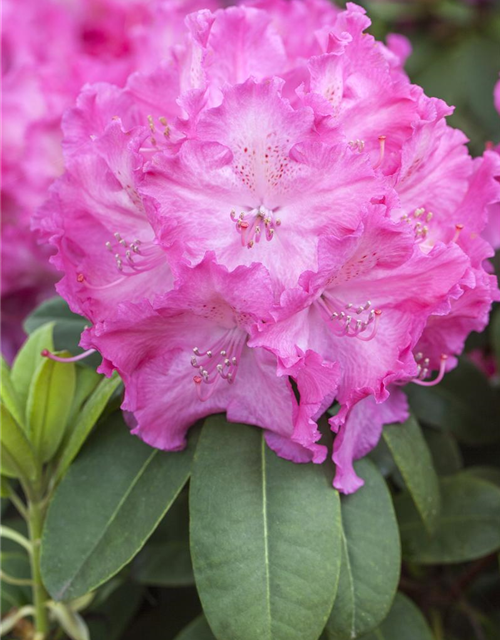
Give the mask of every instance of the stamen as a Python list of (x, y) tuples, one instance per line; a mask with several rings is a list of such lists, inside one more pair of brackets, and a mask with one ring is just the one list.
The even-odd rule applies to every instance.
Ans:
[[(446, 362), (448, 358), (447, 354), (442, 354), (440, 360), (440, 366), (438, 374), (436, 378), (432, 381), (426, 381), (425, 379), (429, 371), (427, 367), (421, 368), (419, 364), (418, 370), (419, 372), (416, 378), (411, 381), (419, 385), (428, 387), (437, 385), (443, 379), (445, 372), (446, 366)], [(424, 364), (429, 363), (429, 359), (427, 357), (424, 361)]]
[(364, 141), (359, 139), (354, 139), (356, 140), (350, 140), (348, 144), (351, 149), (351, 150), (361, 152), (363, 151), (365, 146), (365, 142)]
[(246, 340), (246, 334), (238, 328), (228, 330), (209, 350), (202, 352), (197, 346), (192, 349), (195, 356), (191, 356), (191, 366), (199, 370), (193, 378), (197, 391), (198, 396), (201, 401), (206, 401), (213, 393), (219, 380), (224, 380), (229, 384), (233, 383), (237, 373), (241, 352)]
[(380, 148), (379, 154), (379, 158), (377, 162), (373, 167), (373, 169), (377, 169), (381, 166), (384, 159), (385, 150), (385, 146), (386, 136), (382, 135), (378, 137)]
[[(230, 218), (235, 224), (236, 230), (241, 236), (241, 244), (249, 249), (259, 242), (264, 233), (267, 241), (269, 241), (273, 239), (277, 227), (281, 226), (281, 222), (280, 218), (274, 219), (274, 214), (264, 206), (261, 206), (257, 209), (253, 209), (246, 215), (243, 211), (237, 216), (236, 212), (233, 208), (230, 213)], [(244, 219), (247, 215), (251, 220)]]
[(42, 356), (54, 361), (66, 363), (77, 362), (86, 358), (97, 351), (94, 349), (90, 349), (77, 356), (66, 358), (58, 356), (46, 349), (40, 351)]
[[(354, 309), (356, 316), (365, 315), (357, 319), (343, 311), (337, 311), (340, 305), (338, 301), (329, 292), (324, 292), (318, 303), (323, 312), (325, 319), (335, 322), (332, 331), (335, 336), (342, 337), (357, 338), (362, 341), (370, 341), (376, 336), (378, 329), (382, 310), (378, 309), (370, 309), (372, 304), (370, 300), (363, 304), (355, 306), (351, 303), (343, 305), (346, 310)], [(371, 331), (367, 331), (371, 326)]]
[(458, 241), (460, 234), (462, 231), (464, 227), (464, 225), (462, 224), (459, 224), (455, 225), (455, 233), (452, 239), (452, 242), (456, 243)]
[(152, 242), (142, 242), (137, 238), (130, 242), (123, 238), (119, 232), (113, 233), (114, 241), (107, 241), (104, 245), (106, 250), (112, 254), (115, 262), (116, 269), (121, 276), (104, 285), (94, 285), (89, 282), (83, 273), (77, 273), (77, 281), (94, 290), (105, 290), (113, 287), (126, 280), (127, 277), (147, 272), (157, 267), (164, 259), (164, 255), (160, 247)]
[(415, 234), (416, 241), (421, 242), (425, 240), (429, 232), (429, 228), (427, 224), (423, 224), (423, 222), (429, 223), (433, 217), (433, 212), (427, 212), (423, 206), (414, 210), (413, 214), (403, 214), (399, 220), (406, 222), (411, 225), (412, 223)]

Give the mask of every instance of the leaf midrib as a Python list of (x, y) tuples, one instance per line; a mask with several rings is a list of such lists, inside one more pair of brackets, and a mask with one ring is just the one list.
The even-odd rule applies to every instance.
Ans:
[(94, 552), (100, 544), (104, 537), (111, 527), (121, 509), (151, 462), (158, 452), (158, 450), (153, 450), (141, 467), (126, 491), (118, 503), (109, 520), (107, 525), (96, 539), (94, 544), (93, 544), (77, 569), (70, 579), (66, 581), (59, 592), (55, 595), (58, 600), (62, 599), (65, 593), (81, 572)]
[(342, 512), (340, 514), (341, 535), (342, 541), (345, 551), (347, 570), (349, 582), (349, 589), (352, 601), (351, 628), (351, 636), (354, 637), (356, 636), (356, 595), (354, 585), (354, 580), (351, 565), (349, 553), (349, 549), (345, 532), (343, 525)]
[(265, 442), (263, 434), (261, 436), (261, 456), (262, 478), (263, 517), (264, 552), (265, 582), (266, 580), (266, 606), (268, 614), (269, 626), (269, 638), (272, 638), (272, 623), (271, 608), (270, 585), (269, 552), (268, 530), (267, 511), (266, 475), (265, 446)]

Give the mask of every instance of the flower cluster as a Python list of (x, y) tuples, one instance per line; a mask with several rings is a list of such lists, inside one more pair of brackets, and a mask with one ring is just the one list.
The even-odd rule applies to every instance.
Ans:
[(129, 74), (136, 69), (150, 69), (159, 63), (167, 46), (177, 43), (186, 13), (208, 6), (215, 9), (218, 3), (207, 0), (78, 0), (70, 2), (55, 0), (4, 0), (2, 8), (2, 81), (3, 89), (2, 112), (3, 127), (2, 146), (2, 241), (2, 351), (10, 360), (24, 338), (20, 325), (23, 318), (43, 297), (53, 294), (57, 274), (48, 261), (48, 247), (40, 247), (30, 232), (31, 214), (43, 203), (50, 183), (63, 172), (64, 164), (61, 149), (61, 118), (65, 109), (72, 105), (85, 83), (106, 81), (123, 86)]
[[(483, 234), (489, 209), (500, 199), (500, 156), (492, 150), (473, 161), (468, 154), (465, 136), (445, 123), (453, 109), (410, 83), (402, 68), (410, 49), (405, 39), (393, 35), (385, 46), (366, 33), (370, 23), (362, 8), (350, 3), (342, 13), (325, 0), (256, 0), (225, 9), (188, 14), (183, 41), (165, 50), (160, 65), (131, 74), (123, 88), (105, 82), (87, 86), (64, 118), (65, 172), (36, 216), (37, 231), (58, 249), (53, 263), (65, 274), (57, 288), (73, 309), (93, 322), (82, 337), (82, 345), (103, 354), (102, 371), (118, 370), (127, 387), (123, 408), (133, 413), (134, 432), (151, 445), (169, 451), (185, 447), (187, 430), (199, 417), (225, 411), (229, 420), (261, 426), (268, 445), (283, 457), (298, 462), (323, 462), (328, 454), (316, 421), (336, 401), (330, 424), (334, 432), (335, 488), (350, 494), (362, 484), (351, 463), (375, 446), (385, 423), (405, 420), (409, 412), (402, 384), (434, 385), (454, 365), (469, 332), (484, 328), (498, 285), (484, 264), (493, 251)], [(151, 49), (143, 32), (141, 50)]]

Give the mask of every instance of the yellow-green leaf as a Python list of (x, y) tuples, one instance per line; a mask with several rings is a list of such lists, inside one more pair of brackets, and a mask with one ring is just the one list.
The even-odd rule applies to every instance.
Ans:
[(21, 403), (12, 383), (10, 369), (8, 365), (2, 357), (0, 357), (1, 374), (0, 377), (0, 397), (2, 402), (7, 408), (11, 414), (20, 426), (24, 426), (24, 407), (22, 407)]
[(32, 447), (24, 431), (18, 424), (4, 404), (0, 405), (1, 419), (1, 473), (6, 476), (11, 477), (24, 477), (30, 479), (36, 475), (37, 464)]
[(72, 362), (64, 363), (46, 359), (35, 374), (29, 392), (27, 408), (27, 418), (29, 434), (35, 450), (41, 461), (46, 462), (51, 459), (56, 452), (63, 438), (74, 397), (76, 376), (75, 366)]
[(44, 361), (41, 351), (45, 349), (53, 352), (53, 329), (54, 323), (49, 323), (40, 327), (29, 336), (17, 355), (12, 367), (11, 376), (12, 384), (18, 396), (21, 407), (25, 408), (27, 403), (31, 383), (36, 371)]

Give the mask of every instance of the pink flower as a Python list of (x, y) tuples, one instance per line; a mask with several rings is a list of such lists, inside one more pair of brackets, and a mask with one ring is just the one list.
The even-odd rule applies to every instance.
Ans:
[(299, 462), (323, 462), (328, 452), (319, 442), (318, 419), (335, 400), (340, 406), (329, 422), (334, 432), (335, 487), (348, 494), (362, 485), (351, 463), (375, 446), (384, 423), (405, 420), (408, 409), (400, 387), (406, 383), (435, 384), (453, 364), (469, 332), (483, 327), (498, 289), (484, 263), (492, 251), (483, 234), (487, 210), (498, 199), (497, 156), (492, 151), (474, 162), (468, 155), (463, 134), (446, 126), (451, 108), (411, 84), (401, 68), (408, 51), (407, 42), (393, 37), (386, 48), (364, 32), (370, 23), (363, 9), (351, 4), (341, 13), (322, 0), (258, 2), (213, 12), (203, 10), (187, 16), (184, 41), (167, 51), (159, 67), (131, 75), (123, 89), (103, 83), (85, 89), (64, 120), (66, 171), (37, 217), (37, 229), (57, 247), (56, 265), (65, 273), (58, 289), (75, 310), (88, 316), (95, 325), (84, 333), (83, 344), (102, 353), (107, 374), (116, 367), (126, 383), (125, 409), (133, 413), (134, 432), (151, 445), (172, 451), (183, 447), (189, 425), (208, 414), (226, 411), (229, 420), (264, 428), (268, 444), (281, 456)]
[[(269, 351), (248, 347), (249, 330), (251, 326), (272, 320), (268, 312), (274, 303), (270, 276), (262, 265), (241, 266), (231, 272), (215, 263), (213, 254), (207, 256), (197, 267), (183, 270), (175, 289), (151, 303), (122, 303), (114, 319), (98, 323), (85, 339), (86, 346), (97, 348), (107, 357), (105, 367), (117, 368), (125, 382), (127, 391), (123, 408), (134, 413), (137, 425), (133, 432), (153, 446), (168, 450), (180, 450), (186, 445), (186, 431), (198, 418), (225, 410), (229, 420), (258, 425), (265, 429), (268, 443), (283, 456), (323, 462), (326, 454), (325, 448), (314, 443), (321, 435), (309, 426), (305, 430), (301, 424), (317, 412), (324, 397), (325, 386), (332, 397), (334, 393), (338, 367), (334, 365), (323, 365), (316, 354), (304, 354), (296, 368), (296, 377), (302, 398), (299, 406), (286, 375), (277, 375), (277, 360)], [(165, 414), (169, 414), (169, 427), (165, 429)]]
[[(369, 162), (353, 152), (344, 144), (326, 145), (314, 141), (313, 114), (310, 108), (293, 109), (281, 95), (282, 83), (278, 81), (259, 83), (249, 80), (226, 91), (222, 106), (203, 112), (198, 121), (195, 140), (186, 141), (175, 156), (167, 152), (156, 154), (139, 193), (153, 200), (151, 215), (159, 239), (172, 261), (172, 268), (181, 259), (197, 265), (208, 250), (214, 251), (217, 259), (231, 269), (239, 265), (259, 261), (267, 267), (278, 290), (295, 285), (301, 272), (315, 267), (318, 239), (326, 233), (349, 233), (356, 227), (363, 207), (373, 197), (382, 196), (382, 187), (377, 182)], [(291, 265), (288, 258), (292, 253), (295, 257)]]

